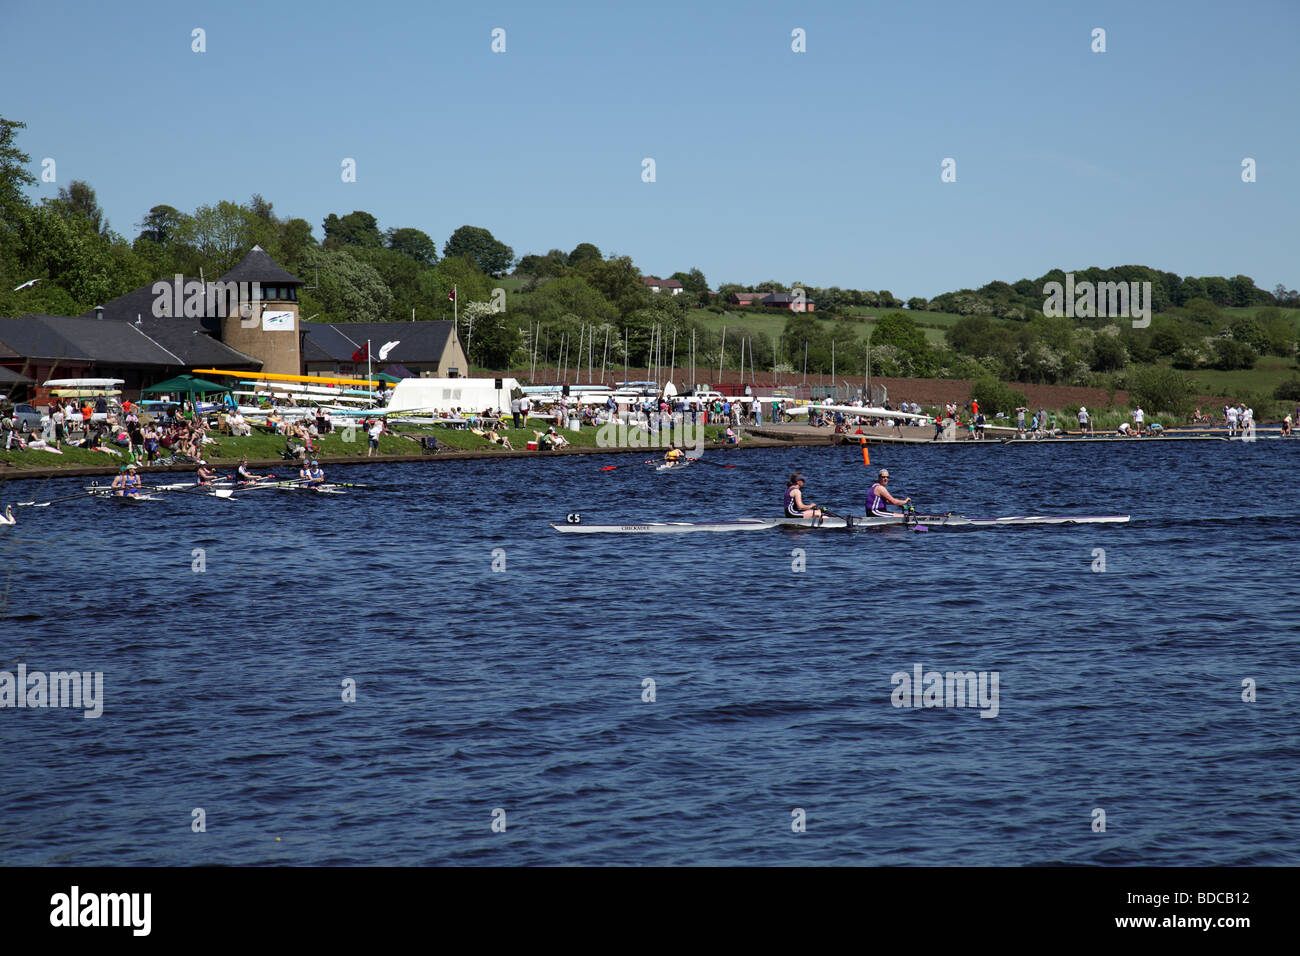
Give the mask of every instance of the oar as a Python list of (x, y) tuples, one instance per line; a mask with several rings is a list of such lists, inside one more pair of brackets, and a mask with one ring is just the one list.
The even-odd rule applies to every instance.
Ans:
[[(608, 471), (615, 470), (619, 468), (624, 468), (633, 467), (635, 463), (628, 463), (630, 464), (605, 466), (597, 470), (602, 471)], [(643, 465), (653, 464), (658, 461), (657, 458), (640, 462)]]
[(709, 465), (726, 469), (733, 469), (737, 466), (730, 464), (724, 464), (703, 459), (698, 457), (696, 458), (690, 458), (686, 460), (698, 463)]
[(47, 507), (51, 504), (105, 493), (111, 490), (110, 486), (105, 486), (101, 489), (97, 489), (88, 491), (84, 491), (74, 495), (70, 495), (43, 502), (28, 501), (24, 502), (16, 502), (19, 507), (33, 506), (38, 507)]

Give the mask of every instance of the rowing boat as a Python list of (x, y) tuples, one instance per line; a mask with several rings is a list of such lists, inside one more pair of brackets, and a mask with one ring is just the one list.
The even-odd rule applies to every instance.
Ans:
[(657, 465), (654, 470), (658, 472), (662, 472), (674, 470), (679, 470), (689, 466), (695, 460), (687, 458), (679, 461), (665, 462)]
[(618, 524), (584, 524), (580, 521), (550, 525), (554, 530), (565, 533), (597, 534), (601, 533), (658, 534), (786, 529), (860, 529), (891, 526), (903, 526), (919, 529), (981, 529), (1022, 526), (1119, 524), (1129, 523), (1130, 515), (1073, 516), (1019, 516), (980, 519), (951, 514), (939, 515), (908, 514), (910, 515), (825, 517), (820, 519), (784, 518), (765, 519), (745, 518), (727, 522), (653, 522)]

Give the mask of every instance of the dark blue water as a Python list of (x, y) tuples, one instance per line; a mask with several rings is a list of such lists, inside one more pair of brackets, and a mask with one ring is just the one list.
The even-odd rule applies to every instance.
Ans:
[[(9, 582), (0, 632), (0, 669), (103, 671), (104, 716), (87, 720), (76, 710), (0, 710), (0, 858), (11, 864), (820, 864), (1300, 864), (1300, 625), (1296, 594), (1299, 442), (875, 448), (869, 473), (856, 449), (816, 448), (710, 454), (739, 468), (597, 471), (627, 455), (337, 469), (333, 476), (399, 488), (333, 497), (261, 492), (230, 503), (172, 495), (165, 503), (133, 507), (92, 500), (17, 510), (20, 525), (0, 531), (0, 567)], [(870, 474), (882, 464), (919, 507), (978, 516), (1036, 513), (1132, 513), (1132, 525), (955, 532), (768, 532), (675, 536), (559, 536), (546, 524), (578, 510), (587, 522), (775, 515), (788, 472), (804, 470), (810, 499), (860, 510)], [(972, 708), (894, 708), (891, 674), (923, 670), (998, 672), (998, 716)], [(54, 497), (80, 486), (73, 480), (0, 484), (0, 502)], [(806, 811), (807, 833), (791, 832), (794, 808)], [(1257, 682), (1257, 702), (1241, 701), (1245, 678)], [(345, 678), (357, 682), (355, 703), (340, 700)], [(191, 831), (193, 809), (206, 811), (206, 832)], [(656, 681), (656, 701), (642, 702), (642, 679)], [(192, 571), (194, 548), (206, 549), (206, 571)], [(493, 809), (505, 810), (506, 832), (492, 832)], [(1094, 808), (1106, 811), (1106, 832), (1092, 831)], [(802, 548), (807, 571), (792, 572), (793, 550)], [(493, 549), (503, 549), (506, 571), (492, 571)]]

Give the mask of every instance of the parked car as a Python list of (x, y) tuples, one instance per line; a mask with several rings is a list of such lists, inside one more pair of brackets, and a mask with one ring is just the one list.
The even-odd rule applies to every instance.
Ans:
[(44, 415), (31, 404), (15, 404), (13, 417), (20, 425), (22, 431), (26, 432), (34, 429), (39, 432), (43, 430), (49, 417)]

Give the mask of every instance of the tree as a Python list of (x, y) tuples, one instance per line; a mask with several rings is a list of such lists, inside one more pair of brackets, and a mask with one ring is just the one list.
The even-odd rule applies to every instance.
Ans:
[(932, 374), (935, 364), (935, 358), (923, 332), (911, 318), (900, 312), (890, 312), (878, 320), (871, 334), (871, 345), (873, 349), (879, 346), (889, 346), (895, 349), (900, 358), (900, 364), (907, 375), (923, 377)]
[(230, 201), (220, 201), (215, 206), (201, 205), (183, 222), (184, 230), (183, 241), (193, 246), (218, 276), (230, 270), (254, 243), (252, 217), (244, 207)]
[(444, 247), (443, 254), (445, 258), (464, 256), (473, 260), (479, 270), (486, 275), (494, 277), (508, 272), (514, 260), (514, 252), (510, 247), (499, 241), (485, 228), (462, 225), (451, 235)]
[(913, 297), (907, 300), (907, 308), (911, 311), (925, 311), (929, 305), (928, 300), (922, 297)]
[(1250, 345), (1230, 339), (1218, 339), (1214, 341), (1215, 367), (1221, 370), (1246, 369), (1253, 368), (1258, 355)]
[(139, 225), (141, 232), (136, 239), (154, 243), (161, 247), (166, 248), (180, 236), (187, 216), (174, 207), (163, 204), (152, 207)]
[(433, 265), (437, 260), (436, 243), (424, 232), (415, 228), (389, 228), (385, 234), (387, 248), (403, 255), (423, 265)]
[(354, 211), (346, 216), (340, 217), (332, 213), (324, 220), (323, 225), (326, 241), (338, 244), (378, 248), (383, 246), (383, 238), (379, 230), (377, 219), (370, 213), (363, 211)]
[(88, 183), (74, 179), (68, 187), (59, 187), (57, 199), (51, 200), (51, 204), (58, 208), (66, 215), (83, 218), (101, 235), (108, 236), (109, 225), (99, 204), (94, 189)]
[(598, 247), (590, 243), (580, 243), (567, 257), (567, 264), (573, 266), (579, 265), (581, 263), (588, 260), (601, 260), (603, 257)]
[(389, 318), (392, 302), (392, 293), (377, 270), (370, 264), (360, 261), (343, 249), (312, 247), (305, 251), (302, 264), (306, 268), (319, 267), (319, 281), (317, 289), (300, 291), (301, 311), (307, 315), (320, 312), (322, 321), (339, 322), (364, 321), (381, 321)]
[(975, 380), (971, 385), (969, 397), (972, 401), (978, 401), (987, 418), (993, 418), (999, 411), (1010, 418), (1017, 407), (1029, 405), (1023, 392), (1011, 389), (990, 374)]
[(685, 292), (697, 295), (708, 291), (708, 283), (701, 270), (693, 267), (689, 272), (676, 272), (670, 278), (675, 279), (681, 283)]
[(1153, 413), (1168, 413), (1182, 417), (1189, 412), (1194, 402), (1196, 388), (1187, 376), (1175, 370), (1161, 366), (1148, 366), (1134, 369), (1128, 377), (1128, 390), (1131, 401)]
[(484, 301), (469, 301), (460, 310), (460, 331), (463, 341), (468, 342), (468, 352), (471, 363), (491, 369), (504, 370), (508, 368), (513, 354), (522, 345), (522, 335), (515, 320), (507, 317), (506, 313), (494, 311), (491, 303)]
[(13, 222), (13, 215), (17, 209), (29, 205), (22, 191), (24, 187), (35, 184), (37, 178), (25, 168), (31, 160), (29, 155), (17, 148), (15, 144), (15, 132), (26, 127), (24, 122), (13, 121), (0, 117), (0, 225)]
[(577, 267), (578, 274), (618, 310), (619, 315), (626, 317), (632, 312), (648, 305), (651, 298), (658, 298), (648, 291), (641, 280), (641, 273), (629, 256), (612, 256), (604, 260), (587, 260)]

